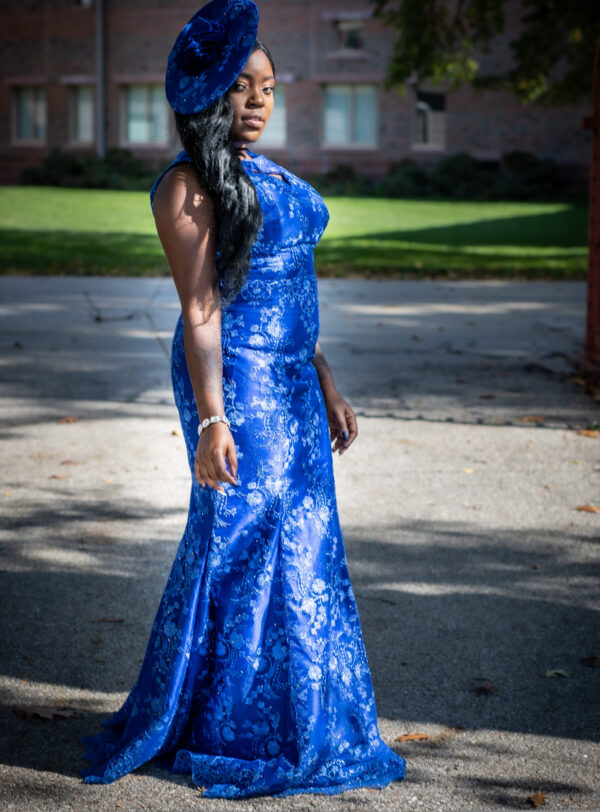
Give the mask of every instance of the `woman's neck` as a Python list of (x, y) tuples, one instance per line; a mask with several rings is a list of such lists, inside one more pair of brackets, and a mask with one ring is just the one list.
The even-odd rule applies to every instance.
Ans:
[(250, 157), (247, 152), (247, 142), (240, 140), (233, 140), (232, 144), (237, 153), (239, 158), (246, 159)]

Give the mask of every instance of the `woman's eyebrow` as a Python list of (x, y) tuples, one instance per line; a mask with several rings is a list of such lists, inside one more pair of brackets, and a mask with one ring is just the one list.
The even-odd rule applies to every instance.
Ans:
[[(241, 72), (238, 77), (243, 77), (248, 79), (252, 79), (253, 77), (252, 75), (245, 72)], [(264, 75), (266, 76), (262, 77), (262, 81), (265, 81), (270, 79), (274, 79), (274, 75)]]

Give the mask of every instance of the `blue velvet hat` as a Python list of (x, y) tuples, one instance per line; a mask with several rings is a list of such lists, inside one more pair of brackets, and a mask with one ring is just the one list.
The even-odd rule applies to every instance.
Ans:
[(168, 102), (175, 111), (185, 114), (190, 114), (208, 107), (229, 90), (248, 59), (256, 40), (259, 14), (257, 6), (250, 0), (213, 0), (197, 11), (184, 27), (178, 36), (168, 58), (165, 80), (165, 89)]

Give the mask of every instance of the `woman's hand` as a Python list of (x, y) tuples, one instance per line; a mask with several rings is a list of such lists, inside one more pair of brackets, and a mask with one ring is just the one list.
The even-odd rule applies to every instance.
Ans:
[[(229, 428), (224, 422), (216, 422), (204, 428), (198, 439), (194, 468), (195, 476), (202, 487), (207, 484), (221, 493), (225, 493), (223, 487), (219, 485), (219, 480), (237, 486), (237, 471), (238, 463), (234, 440)], [(226, 467), (226, 460), (228, 461), (230, 472)]]
[(330, 386), (323, 389), (323, 394), (326, 407), (333, 453), (339, 450), (339, 454), (343, 454), (355, 439), (357, 435), (357, 422), (355, 413), (348, 403), (335, 387)]

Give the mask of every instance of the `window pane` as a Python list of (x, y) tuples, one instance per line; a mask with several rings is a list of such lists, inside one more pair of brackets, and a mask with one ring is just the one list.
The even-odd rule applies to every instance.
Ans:
[(74, 88), (74, 137), (76, 141), (91, 142), (93, 139), (93, 113), (92, 90), (91, 86), (82, 86)]
[(264, 131), (260, 138), (260, 142), (261, 146), (283, 146), (286, 142), (286, 103), (284, 87), (276, 84), (274, 94), (274, 102), (273, 111)]
[(16, 139), (21, 140), (33, 140), (42, 141), (45, 137), (45, 89), (41, 87), (24, 87), (15, 89)]
[(17, 92), (17, 137), (22, 140), (33, 139), (33, 88), (20, 88)]
[(325, 87), (324, 134), (324, 143), (337, 145), (350, 143), (350, 87), (341, 85)]
[(34, 138), (37, 140), (45, 140), (45, 88), (40, 87), (34, 89), (34, 96), (35, 100), (34, 105)]
[(147, 88), (144, 86), (130, 86), (127, 90), (127, 141), (143, 143), (149, 141), (149, 130), (147, 116)]
[(168, 138), (167, 127), (167, 115), (166, 98), (163, 85), (152, 85), (150, 88), (151, 107), (150, 112), (150, 140), (153, 142), (167, 142)]
[(446, 116), (445, 111), (445, 94), (437, 92), (428, 92), (418, 91), (416, 99), (413, 123), (414, 128), (413, 137), (413, 143), (431, 145), (443, 147), (445, 143)]
[(356, 85), (355, 90), (354, 119), (354, 141), (358, 144), (365, 144), (374, 145), (377, 141), (377, 92), (375, 87), (370, 85)]

